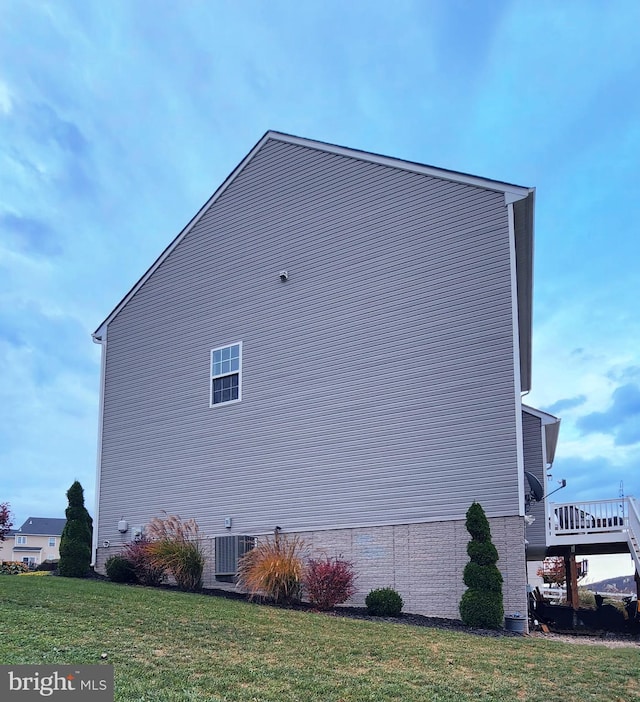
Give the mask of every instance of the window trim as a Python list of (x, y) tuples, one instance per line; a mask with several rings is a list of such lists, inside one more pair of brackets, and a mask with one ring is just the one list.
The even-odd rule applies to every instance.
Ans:
[(16, 545), (20, 545), (24, 546), (27, 545), (27, 536), (23, 535), (16, 535)]
[[(242, 378), (243, 356), (243, 341), (235, 341), (211, 349), (209, 360), (209, 383), (210, 399), (209, 404), (210, 408), (217, 408), (237, 403), (242, 400)], [(237, 371), (215, 375), (213, 372), (213, 353), (233, 346), (239, 346), (239, 366)], [(216, 403), (213, 402), (213, 383), (214, 379), (230, 376), (238, 375), (238, 398)]]
[(56, 545), (56, 537), (48, 537), (48, 547), (55, 547)]

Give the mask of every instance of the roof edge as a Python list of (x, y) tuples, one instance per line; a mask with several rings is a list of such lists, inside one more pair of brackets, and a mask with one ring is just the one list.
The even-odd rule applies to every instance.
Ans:
[(505, 193), (509, 195), (510, 202), (527, 197), (531, 188), (457, 171), (442, 168), (367, 151), (297, 136), (271, 130), (262, 137), (302, 146), (382, 165), (406, 170), (424, 175), (429, 175), (440, 178)]
[(522, 404), (522, 410), (526, 412), (543, 420), (544, 424), (558, 423), (562, 420), (556, 416), (542, 410), (540, 410), (524, 404)]
[(173, 240), (169, 243), (152, 264), (92, 334), (93, 343), (101, 344), (106, 327), (128, 302), (162, 263), (179, 243), (198, 222), (211, 205), (222, 195), (237, 176), (246, 166), (256, 153), (270, 137), (271, 132), (266, 132), (245, 157), (228, 176)]

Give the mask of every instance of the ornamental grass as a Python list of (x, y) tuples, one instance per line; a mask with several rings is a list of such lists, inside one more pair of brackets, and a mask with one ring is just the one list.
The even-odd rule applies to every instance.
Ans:
[(184, 521), (177, 515), (168, 515), (163, 518), (153, 518), (147, 527), (147, 533), (150, 540), (146, 547), (149, 555), (149, 561), (152, 567), (160, 570), (169, 572), (175, 580), (178, 587), (185, 591), (197, 591), (201, 589), (205, 558), (199, 543), (199, 531), (197, 523), (192, 519)]
[(281, 604), (289, 604), (300, 600), (303, 579), (305, 570), (303, 561), (306, 545), (299, 537), (285, 537), (277, 531), (274, 535), (259, 542), (256, 547), (240, 558), (238, 582), (251, 596), (266, 596)]

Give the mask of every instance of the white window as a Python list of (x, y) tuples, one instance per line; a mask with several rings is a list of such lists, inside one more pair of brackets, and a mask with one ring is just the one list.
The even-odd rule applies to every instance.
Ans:
[(55, 537), (49, 537), (48, 542), (48, 546), (51, 547), (55, 547), (56, 543), (56, 541)]
[(211, 382), (210, 407), (233, 402), (241, 401), (242, 342), (214, 349), (211, 353)]
[(25, 536), (16, 536), (16, 545), (26, 545), (27, 543), (27, 537)]

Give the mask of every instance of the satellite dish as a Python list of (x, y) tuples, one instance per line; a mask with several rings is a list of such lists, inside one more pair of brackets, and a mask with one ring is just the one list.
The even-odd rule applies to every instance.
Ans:
[(525, 471), (524, 473), (528, 481), (531, 493), (536, 502), (538, 502), (542, 500), (544, 496), (544, 489), (542, 485), (536, 476), (532, 472)]

